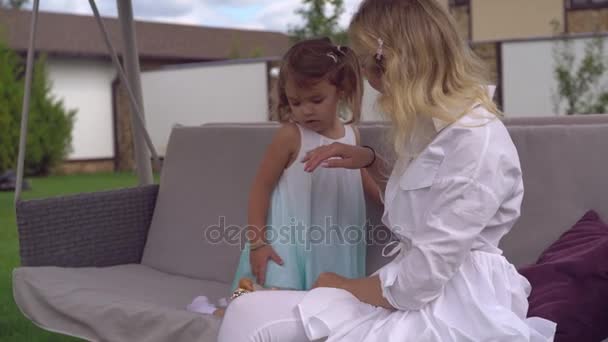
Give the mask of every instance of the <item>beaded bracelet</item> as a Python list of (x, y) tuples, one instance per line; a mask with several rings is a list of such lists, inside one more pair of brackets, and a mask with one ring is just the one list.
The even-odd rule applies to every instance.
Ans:
[(258, 241), (254, 243), (250, 242), (250, 251), (254, 251), (263, 247), (267, 245), (267, 243), (263, 240), (258, 240)]

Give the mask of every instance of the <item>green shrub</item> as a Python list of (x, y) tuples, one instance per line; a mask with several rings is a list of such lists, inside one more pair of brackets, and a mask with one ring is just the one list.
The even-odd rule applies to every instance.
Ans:
[(555, 64), (554, 73), (558, 86), (554, 94), (554, 110), (558, 113), (562, 112), (564, 106), (566, 114), (603, 114), (608, 112), (608, 90), (603, 83), (604, 75), (608, 75), (608, 57), (604, 52), (605, 36), (596, 35), (585, 43), (585, 52), (578, 64), (572, 39), (565, 38), (557, 40), (553, 48), (553, 57)]
[[(25, 174), (30, 175), (44, 175), (49, 173), (57, 164), (63, 160), (70, 151), (71, 145), (71, 134), (76, 111), (66, 109), (62, 102), (51, 95), (51, 86), (45, 70), (46, 58), (42, 56), (37, 59), (35, 65), (32, 86), (25, 160)], [(25, 73), (24, 69), (25, 61), (13, 51), (4, 44), (0, 42), (0, 172), (16, 168), (18, 148)]]

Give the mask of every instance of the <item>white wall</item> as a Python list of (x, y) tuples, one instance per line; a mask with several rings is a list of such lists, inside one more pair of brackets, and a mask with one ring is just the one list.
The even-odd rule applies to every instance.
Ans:
[(379, 94), (376, 90), (372, 88), (366, 80), (364, 80), (364, 93), (362, 106), (362, 110), (361, 121), (379, 121), (384, 120), (379, 111), (376, 105), (376, 100)]
[[(503, 43), (502, 52), (503, 97), (504, 111), (507, 116), (550, 116), (564, 113), (565, 109), (562, 105), (561, 111), (555, 111), (553, 97), (558, 85), (553, 74), (554, 64), (552, 51), (555, 41), (544, 41), (520, 42)], [(572, 45), (579, 60), (584, 54), (585, 43), (589, 39), (575, 39)], [(604, 79), (604, 84), (608, 84), (608, 79)]]
[(47, 61), (47, 68), (49, 79), (52, 83), (52, 94), (63, 101), (66, 108), (77, 110), (72, 136), (72, 152), (68, 155), (67, 160), (82, 159), (114, 158), (114, 140), (112, 110), (112, 101), (111, 84), (116, 74), (110, 62), (97, 61), (88, 59), (64, 58), (49, 57)]
[(239, 64), (219, 64), (188, 66), (142, 73), (142, 84), (146, 124), (152, 140), (160, 155), (164, 155), (171, 130), (175, 123), (189, 126), (215, 122), (253, 122), (268, 121), (268, 109), (267, 70), (265, 61)]
[[(268, 119), (267, 71), (265, 62), (240, 64), (201, 65), (154, 71), (142, 72), (142, 84), (147, 128), (159, 153), (164, 154), (171, 129), (174, 124), (191, 125), (199, 125), (212, 122), (262, 122)], [(77, 113), (72, 134), (72, 152), (68, 155), (67, 160), (110, 158), (114, 158), (114, 134), (111, 84), (116, 77), (116, 72), (110, 62), (78, 58), (49, 57), (47, 61), (47, 69), (52, 86), (52, 94), (63, 101), (67, 109), (76, 109)], [(362, 112), (362, 121), (383, 120), (374, 105), (378, 93), (364, 80), (365, 87)]]

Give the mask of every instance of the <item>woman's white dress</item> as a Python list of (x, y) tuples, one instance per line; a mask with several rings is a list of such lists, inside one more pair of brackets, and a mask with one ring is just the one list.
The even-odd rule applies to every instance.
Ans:
[(492, 115), (479, 107), (455, 123), (443, 128), (422, 150), (406, 152), (397, 163), (386, 187), (383, 223), (397, 235), (401, 242), (388, 247), (388, 254), (396, 254), (395, 259), (376, 272), (381, 280), (383, 295), (398, 310), (394, 311), (362, 303), (347, 291), (333, 288), (317, 288), (305, 294), (297, 306), (307, 337), (312, 340), (327, 337), (327, 341), (510, 341), (552, 341), (556, 324), (544, 319), (526, 317), (530, 285), (503, 256), (498, 246), (500, 240), (512, 227), (519, 215), (523, 192), (522, 174), (516, 149), (504, 125)]

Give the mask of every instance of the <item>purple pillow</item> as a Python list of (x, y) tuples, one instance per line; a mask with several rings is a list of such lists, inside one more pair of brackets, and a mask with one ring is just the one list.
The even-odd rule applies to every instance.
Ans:
[(600, 341), (608, 337), (608, 227), (599, 217), (595, 211), (588, 211), (577, 223), (546, 250), (542, 254), (537, 263), (519, 270), (531, 283), (532, 291), (529, 300), (528, 317), (542, 317), (557, 323), (556, 341)]

